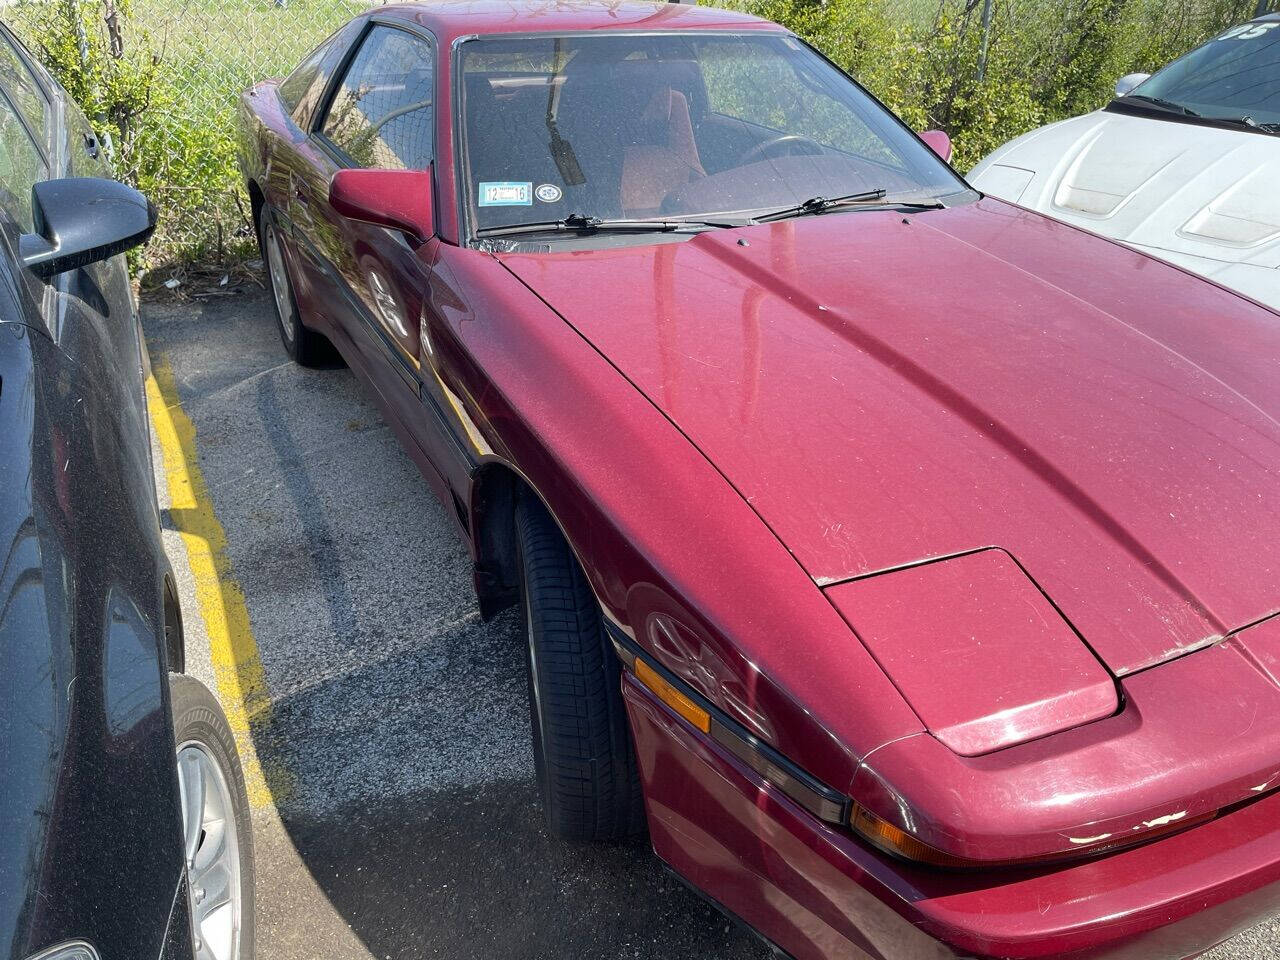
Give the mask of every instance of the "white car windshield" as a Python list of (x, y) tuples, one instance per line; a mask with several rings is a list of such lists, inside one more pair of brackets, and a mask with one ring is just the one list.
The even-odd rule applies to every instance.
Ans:
[(859, 87), (795, 38), (784, 34), (651, 33), (608, 36), (479, 37), (463, 43), (460, 57), (465, 146), (463, 187), (474, 232), (574, 218), (626, 219), (739, 217), (805, 202), (815, 197), (922, 203), (966, 193), (967, 187), (943, 162)]
[(1171, 64), (1137, 87), (1129, 97), (1177, 106), (1205, 119), (1239, 121), (1260, 127), (1280, 123), (1280, 18), (1249, 23), (1231, 29)]

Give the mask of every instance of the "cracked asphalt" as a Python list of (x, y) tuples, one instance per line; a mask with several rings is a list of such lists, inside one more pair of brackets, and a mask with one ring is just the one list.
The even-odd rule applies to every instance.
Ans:
[[(644, 842), (589, 847), (554, 841), (543, 829), (533, 780), (522, 650), (513, 616), (481, 624), (470, 583), (467, 552), (434, 497), (347, 369), (305, 370), (286, 360), (267, 300), (257, 288), (243, 287), (201, 303), (145, 303), (143, 315), (152, 361), (170, 365), (182, 407), (195, 425), (198, 464), (227, 539), (230, 565), (249, 614), (271, 706), (251, 721), (251, 748), (264, 772), (269, 799), (256, 808), (258, 956), (264, 960), (413, 960), (417, 958), (590, 958), (754, 960), (768, 956), (758, 943), (665, 873)], [(165, 539), (180, 579), (190, 671), (216, 689), (211, 650), (181, 540), (170, 530)], [(1280, 960), (1280, 924), (1273, 920), (1205, 955), (1212, 960)]]

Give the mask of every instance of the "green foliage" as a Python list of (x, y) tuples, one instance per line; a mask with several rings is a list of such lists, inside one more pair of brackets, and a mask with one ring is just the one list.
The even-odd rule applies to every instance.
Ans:
[(985, 70), (980, 71), (983, 0), (924, 0), (893, 4), (879, 0), (709, 0), (781, 22), (824, 52), (916, 129), (941, 128), (953, 137), (955, 167), (965, 171), (1001, 143), (1038, 126), (1101, 107), (1109, 99), (1115, 80), (1126, 73), (1156, 69), (1234, 23), (1251, 18), (1256, 0), (993, 0)]
[(164, 107), (156, 98), (156, 78), (159, 62), (144, 49), (125, 50), (120, 31), (128, 15), (128, 0), (62, 0), (52, 3), (21, 3), (18, 13), (29, 16), (28, 40), (34, 40), (42, 60), (86, 113), (98, 133), (114, 145), (116, 174), (134, 185), (144, 188), (151, 182), (144, 116), (149, 109)]

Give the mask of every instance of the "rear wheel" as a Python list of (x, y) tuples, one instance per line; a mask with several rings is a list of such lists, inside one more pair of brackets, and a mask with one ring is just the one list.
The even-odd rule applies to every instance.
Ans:
[(579, 840), (605, 840), (641, 833), (644, 828), (643, 800), (634, 752), (620, 690), (620, 665), (606, 638), (596, 600), (569, 547), (542, 503), (527, 495), (517, 504), (516, 523), (520, 560), (532, 732), (535, 766), (548, 827), (557, 837)]
[(254, 865), (251, 823), (243, 777), (232, 733), (217, 700), (201, 683), (188, 676), (173, 674), (170, 678), (183, 826), (183, 840), (195, 960), (252, 960), (254, 953)]
[(269, 208), (264, 204), (259, 213), (259, 228), (268, 286), (271, 292), (282, 342), (289, 356), (302, 366), (314, 366), (328, 358), (328, 345), (323, 335), (309, 329), (302, 323), (279, 229)]

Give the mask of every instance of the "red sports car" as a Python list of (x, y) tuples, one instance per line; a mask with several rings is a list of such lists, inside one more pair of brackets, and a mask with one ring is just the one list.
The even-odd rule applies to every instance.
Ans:
[(657, 854), (690, 883), (792, 957), (1190, 957), (1257, 920), (1280, 904), (1280, 316), (1167, 264), (974, 191), (944, 162), (945, 135), (917, 136), (818, 53), (780, 26), (726, 10), (646, 3), (443, 2), (374, 8), (325, 41), (287, 80), (261, 82), (242, 98), (241, 156), (287, 351), (307, 364), (333, 345), (363, 380), (471, 546), (483, 615), (519, 603), (527, 630), (534, 749), (547, 821), (562, 836), (600, 839), (647, 828)]

